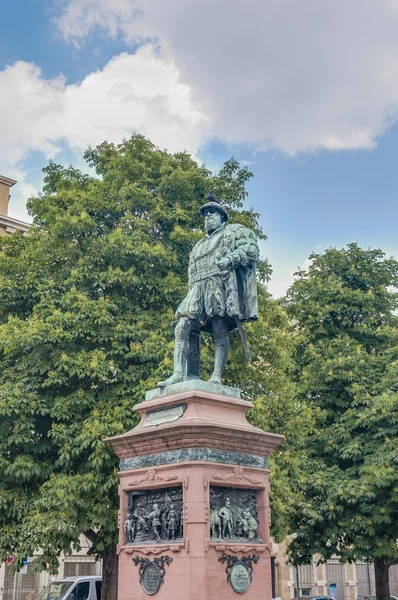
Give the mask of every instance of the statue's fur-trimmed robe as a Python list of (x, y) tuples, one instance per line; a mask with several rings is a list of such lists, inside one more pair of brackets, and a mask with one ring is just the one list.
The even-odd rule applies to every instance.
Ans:
[[(259, 258), (259, 249), (256, 236), (250, 229), (240, 224), (224, 224), (216, 231), (200, 240), (194, 247), (190, 254), (189, 261), (189, 289), (186, 297), (179, 306), (176, 312), (177, 319), (184, 316), (198, 321), (201, 329), (205, 331), (211, 331), (211, 321), (214, 316), (229, 317), (229, 330), (236, 328), (235, 316), (244, 322), (258, 319), (258, 306), (255, 265)], [(221, 274), (216, 261), (220, 258), (229, 258), (228, 274)]]

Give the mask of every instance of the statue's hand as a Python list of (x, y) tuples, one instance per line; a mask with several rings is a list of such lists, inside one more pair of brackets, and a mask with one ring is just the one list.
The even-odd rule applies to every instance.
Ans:
[(220, 271), (226, 271), (228, 268), (230, 264), (230, 260), (227, 258), (218, 258), (216, 262), (217, 262), (217, 266), (219, 267)]

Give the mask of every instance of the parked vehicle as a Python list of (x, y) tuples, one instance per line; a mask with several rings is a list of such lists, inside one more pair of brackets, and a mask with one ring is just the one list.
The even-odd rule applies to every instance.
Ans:
[[(356, 600), (376, 600), (376, 596), (374, 595), (365, 595), (361, 596), (358, 596)], [(393, 595), (390, 595), (390, 600), (398, 600), (398, 597)]]
[(322, 595), (316, 595), (312, 596), (300, 596), (299, 600), (333, 600), (335, 599), (330, 596)]
[(101, 592), (102, 578), (99, 576), (84, 576), (80, 577), (68, 577), (51, 581), (41, 593), (37, 596), (36, 600), (101, 600)]

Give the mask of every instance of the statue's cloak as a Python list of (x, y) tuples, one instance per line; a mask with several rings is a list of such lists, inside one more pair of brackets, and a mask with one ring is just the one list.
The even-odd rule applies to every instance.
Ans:
[(253, 231), (240, 224), (226, 225), (223, 242), (224, 250), (223, 256), (231, 256), (237, 266), (230, 272), (225, 282), (227, 313), (230, 317), (229, 326), (229, 330), (234, 330), (237, 326), (235, 317), (237, 317), (243, 322), (258, 320), (258, 303), (256, 273), (256, 263), (259, 258), (259, 251), (256, 237)]
[[(177, 310), (176, 317), (187, 316), (199, 319), (201, 330), (212, 332), (212, 319), (215, 315), (229, 318), (229, 331), (237, 327), (236, 318), (243, 322), (252, 321), (258, 319), (258, 305), (256, 275), (256, 263), (259, 259), (259, 250), (256, 236), (250, 229), (240, 224), (226, 224), (210, 238), (204, 238), (197, 243), (191, 252), (190, 259), (189, 273), (190, 281), (188, 294)], [(230, 258), (230, 266), (227, 274), (221, 274), (216, 262), (220, 256)]]

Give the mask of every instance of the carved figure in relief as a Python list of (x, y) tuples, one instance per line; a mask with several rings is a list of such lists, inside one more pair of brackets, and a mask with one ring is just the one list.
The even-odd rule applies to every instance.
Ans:
[(184, 514), (184, 510), (183, 505), (181, 508), (179, 522), (179, 537), (183, 537), (183, 532)]
[(146, 521), (147, 513), (141, 504), (137, 504), (137, 508), (134, 512), (134, 516), (136, 520), (136, 530), (137, 532), (148, 531), (147, 523)]
[(250, 513), (250, 511), (246, 511), (245, 515), (246, 515), (248, 538), (252, 540), (253, 539), (257, 537), (257, 533), (258, 525), (257, 521)]
[(167, 531), (167, 512), (165, 508), (164, 508), (161, 515), (161, 535), (162, 539), (167, 539), (168, 536)]
[(214, 368), (210, 381), (214, 383), (220, 383), (230, 348), (228, 332), (238, 328), (244, 346), (247, 359), (251, 360), (242, 326), (244, 322), (258, 319), (258, 307), (255, 266), (259, 259), (259, 249), (256, 236), (252, 230), (240, 224), (228, 224), (228, 211), (211, 192), (208, 197), (208, 202), (199, 209), (204, 218), (207, 235), (196, 244), (190, 254), (188, 272), (188, 293), (177, 309), (176, 314), (177, 322), (175, 330), (174, 373), (167, 379), (158, 383), (161, 388), (183, 381), (185, 376), (192, 377), (199, 377), (199, 339), (201, 331), (213, 332), (215, 345)]
[(155, 537), (155, 541), (159, 541), (161, 538), (160, 534), (161, 522), (161, 512), (159, 509), (158, 504), (155, 503), (153, 506), (153, 510), (150, 514), (149, 512), (148, 518), (152, 520), (151, 523), (153, 528), (153, 532)]
[(225, 501), (225, 505), (217, 512), (221, 520), (221, 536), (225, 539), (227, 532), (228, 537), (232, 537), (232, 529), (233, 525), (232, 518), (232, 513), (230, 507), (230, 499), (227, 497)]
[(175, 539), (176, 532), (178, 529), (179, 524), (178, 521), (178, 513), (174, 506), (174, 504), (171, 504), (168, 513), (168, 538)]
[(135, 523), (133, 519), (132, 518), (131, 513), (128, 513), (128, 517), (124, 523), (123, 527), (124, 531), (126, 534), (126, 543), (131, 543), (134, 541), (135, 531)]
[[(221, 539), (222, 535), (221, 530), (221, 519), (218, 513), (218, 510), (212, 510), (210, 516), (210, 520), (211, 536), (213, 537), (217, 537)], [(218, 531), (218, 536), (217, 534)]]
[(241, 511), (243, 512), (237, 516), (236, 521), (236, 533), (239, 537), (248, 538), (248, 525), (245, 511)]

